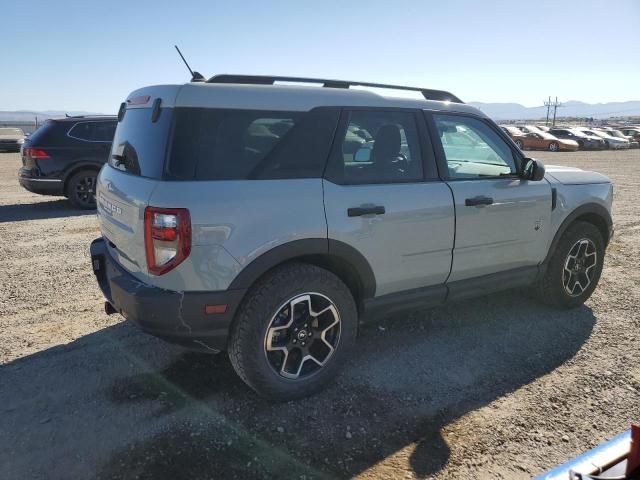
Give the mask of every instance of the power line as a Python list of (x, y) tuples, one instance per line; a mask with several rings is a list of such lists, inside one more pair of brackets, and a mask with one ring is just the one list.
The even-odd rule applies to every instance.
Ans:
[(556, 95), (555, 100), (552, 104), (550, 95), (547, 102), (546, 100), (543, 105), (547, 107), (546, 124), (547, 126), (549, 123), (550, 110), (552, 106), (553, 108), (553, 115), (552, 126), (555, 126), (557, 110), (558, 108), (563, 106), (563, 104), (559, 102), (557, 97)]

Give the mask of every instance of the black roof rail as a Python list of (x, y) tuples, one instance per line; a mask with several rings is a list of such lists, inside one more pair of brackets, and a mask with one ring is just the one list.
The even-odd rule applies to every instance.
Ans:
[(70, 115), (65, 113), (65, 117), (63, 118), (78, 119), (85, 118), (112, 117), (116, 117), (116, 115), (112, 114), (90, 114)]
[(224, 74), (219, 74), (208, 79), (206, 83), (245, 84), (272, 85), (277, 81), (296, 83), (316, 83), (328, 88), (340, 88), (347, 89), (353, 86), (357, 86), (401, 90), (421, 92), (425, 99), (439, 101), (448, 101), (458, 103), (464, 103), (457, 97), (446, 91), (406, 86), (383, 84), (364, 82), (312, 78), (278, 76), (246, 75)]

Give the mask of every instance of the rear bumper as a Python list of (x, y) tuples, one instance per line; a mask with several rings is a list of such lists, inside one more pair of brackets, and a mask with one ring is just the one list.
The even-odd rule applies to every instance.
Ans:
[(33, 193), (45, 195), (57, 195), (64, 196), (64, 184), (61, 179), (44, 177), (35, 177), (31, 175), (27, 169), (21, 168), (19, 171), (18, 177), (20, 185), (27, 190)]
[[(90, 249), (93, 269), (100, 287), (108, 303), (118, 312), (141, 327), (146, 332), (169, 342), (179, 344), (195, 350), (214, 352), (226, 350), (228, 333), (236, 311), (246, 291), (242, 289), (211, 292), (179, 292), (166, 290), (141, 282), (117, 263), (110, 254), (103, 238), (98, 238), (92, 242)], [(224, 313), (206, 314), (206, 305), (227, 305)]]

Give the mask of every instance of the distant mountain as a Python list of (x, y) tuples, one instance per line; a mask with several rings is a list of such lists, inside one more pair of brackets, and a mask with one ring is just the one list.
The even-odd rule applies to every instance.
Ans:
[[(591, 117), (600, 119), (615, 116), (640, 116), (640, 101), (615, 102), (591, 104), (578, 101), (566, 101), (557, 111), (557, 117)], [(495, 120), (525, 120), (546, 118), (546, 106), (526, 107), (517, 103), (494, 103), (468, 102)], [(49, 110), (45, 111), (0, 111), (0, 122), (29, 122), (34, 121), (37, 115), (39, 122), (51, 118), (58, 118), (67, 115), (94, 115), (96, 112), (76, 111), (58, 111)]]
[(82, 111), (62, 111), (49, 110), (45, 111), (0, 111), (0, 122), (26, 122), (35, 121), (36, 116), (39, 122), (47, 119), (64, 117), (66, 113), (71, 116), (78, 115), (94, 115), (97, 113)]
[[(557, 117), (591, 117), (600, 119), (615, 116), (636, 116), (640, 115), (640, 101), (615, 102), (591, 104), (578, 101), (563, 102), (562, 107), (557, 108)], [(546, 106), (528, 107), (515, 103), (493, 103), (471, 102), (469, 103), (478, 108), (494, 120), (520, 120), (545, 118), (547, 110)]]

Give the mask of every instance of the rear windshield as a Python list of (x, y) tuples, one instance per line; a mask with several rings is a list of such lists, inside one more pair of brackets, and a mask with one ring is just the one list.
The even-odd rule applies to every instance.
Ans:
[(161, 112), (155, 123), (151, 121), (152, 109), (146, 108), (134, 108), (126, 110), (124, 117), (117, 126), (113, 142), (109, 164), (115, 168), (134, 175), (158, 179), (162, 178), (166, 148), (171, 122), (172, 109), (161, 109)]
[(338, 110), (330, 108), (317, 108), (307, 112), (188, 108), (176, 108), (174, 114), (174, 127), (167, 167), (168, 178), (178, 180), (220, 180), (294, 178), (314, 178), (322, 175), (337, 122)]
[(51, 120), (47, 120), (37, 129), (30, 135), (29, 140), (30, 144), (34, 145), (35, 144), (44, 145), (55, 144), (55, 138), (58, 133), (58, 123)]

